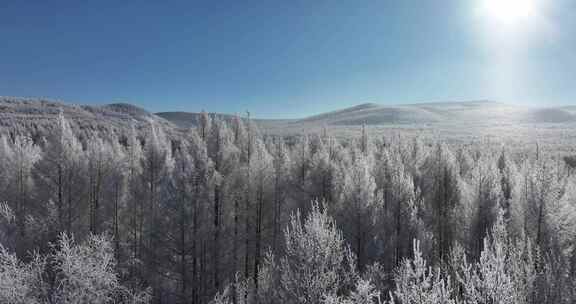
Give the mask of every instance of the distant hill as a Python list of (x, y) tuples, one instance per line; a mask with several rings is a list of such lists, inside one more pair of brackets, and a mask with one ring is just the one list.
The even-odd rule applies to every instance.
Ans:
[[(181, 128), (188, 128), (196, 126), (199, 124), (201, 113), (187, 112), (160, 112), (154, 114), (173, 123), (177, 126)], [(208, 113), (212, 118), (217, 117), (222, 120), (231, 121), (234, 117), (234, 115), (214, 113)]]
[(21, 132), (29, 132), (39, 136), (48, 134), (56, 126), (55, 122), (61, 110), (72, 126), (80, 137), (93, 132), (106, 133), (113, 133), (118, 135), (126, 133), (132, 125), (137, 129), (146, 128), (152, 121), (165, 126), (169, 129), (175, 128), (172, 123), (145, 110), (130, 104), (112, 104), (100, 106), (95, 106), (68, 104), (53, 100), (32, 98), (0, 97), (0, 133)]
[(426, 123), (434, 122), (440, 119), (435, 113), (414, 107), (394, 106), (384, 106), (371, 103), (368, 103), (336, 111), (313, 116), (298, 120), (298, 123), (308, 123), (328, 125), (359, 125), (363, 124), (370, 125), (395, 124), (403, 124)]
[[(366, 103), (351, 107), (298, 119), (274, 120), (255, 120), (261, 127), (272, 131), (279, 130), (297, 130), (327, 126), (359, 126), (363, 124), (375, 126), (394, 126), (399, 127), (424, 125), (429, 126), (451, 124), (468, 124), (491, 125), (558, 123), (576, 122), (576, 107), (550, 108), (532, 108), (491, 101), (482, 100), (478, 101), (444, 102), (421, 103), (389, 106), (372, 103)], [(165, 112), (156, 114), (180, 127), (186, 128), (196, 125), (198, 121), (199, 113), (177, 112)], [(226, 119), (231, 119), (232, 115), (220, 114), (210, 114)]]
[[(292, 134), (317, 132), (326, 127), (345, 131), (364, 124), (368, 126), (421, 129), (442, 129), (451, 132), (482, 132), (492, 128), (494, 133), (499, 133), (493, 128), (525, 126), (547, 126), (551, 124), (562, 124), (571, 128), (576, 121), (576, 106), (549, 108), (533, 108), (497, 102), (480, 100), (481, 101), (441, 102), (394, 105), (383, 105), (372, 103), (364, 103), (351, 107), (298, 119), (289, 119), (279, 120), (259, 119), (253, 120), (263, 132), (270, 134)], [(99, 106), (75, 105), (47, 99), (0, 97), (0, 133), (17, 132), (21, 129), (40, 137), (50, 132), (55, 126), (55, 121), (60, 110), (70, 121), (80, 137), (96, 132), (102, 133), (125, 134), (132, 125), (138, 130), (145, 130), (151, 122), (165, 126), (168, 133), (175, 132), (198, 125), (200, 112), (162, 112), (154, 114), (131, 104), (117, 103)], [(229, 121), (233, 119), (233, 115), (210, 112), (210, 116)]]

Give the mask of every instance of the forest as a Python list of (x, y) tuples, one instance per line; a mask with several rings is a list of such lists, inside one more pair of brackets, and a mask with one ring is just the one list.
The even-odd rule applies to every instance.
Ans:
[(287, 137), (266, 135), (248, 118), (223, 119), (203, 112), (197, 126), (177, 132), (153, 121), (141, 128), (125, 128), (118, 133), (86, 132), (80, 134), (63, 112), (53, 122), (53, 128), (41, 134), (21, 128), (0, 136), (0, 303), (185, 303), (202, 304), (295, 303), (356, 304), (509, 303), (576, 303), (576, 158), (568, 154), (560, 156), (535, 147), (527, 153), (515, 147), (425, 140), (415, 136), (373, 135), (363, 129), (359, 137), (333, 137), (329, 131)]

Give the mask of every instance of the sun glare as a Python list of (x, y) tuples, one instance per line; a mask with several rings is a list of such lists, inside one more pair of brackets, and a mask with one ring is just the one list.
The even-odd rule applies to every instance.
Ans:
[(534, 0), (482, 0), (481, 13), (500, 25), (509, 26), (518, 26), (530, 22), (531, 19), (537, 15), (537, 6)]

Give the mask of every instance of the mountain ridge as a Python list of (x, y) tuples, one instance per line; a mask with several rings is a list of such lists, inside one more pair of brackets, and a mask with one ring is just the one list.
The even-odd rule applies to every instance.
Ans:
[[(391, 105), (386, 105), (374, 103), (363, 103), (353, 106), (313, 115), (302, 118), (278, 120), (254, 120), (268, 126), (279, 123), (283, 126), (309, 126), (313, 125), (334, 126), (383, 125), (430, 125), (454, 122), (471, 123), (496, 123), (525, 124), (556, 123), (576, 122), (576, 107), (569, 106), (550, 108), (533, 108), (525, 106), (505, 103), (491, 100), (472, 100), (470, 101), (457, 101), (418, 103)], [(172, 122), (177, 125), (189, 127), (195, 125), (191, 121), (196, 121), (199, 113), (189, 112), (162, 112), (156, 114)], [(217, 113), (213, 115), (224, 117), (233, 117), (233, 115)], [(175, 115), (179, 119), (173, 119)], [(183, 125), (182, 121), (187, 121)]]
[[(430, 127), (452, 125), (464, 126), (472, 124), (479, 126), (555, 124), (576, 123), (576, 106), (567, 106), (535, 108), (489, 100), (473, 100), (471, 101), (454, 101), (387, 105), (368, 102), (349, 107), (296, 119), (257, 119), (253, 120), (262, 130), (271, 134), (296, 133), (305, 130), (316, 130), (325, 126), (344, 127), (352, 127), (362, 125), (392, 127)], [(198, 124), (201, 113), (176, 111), (152, 113), (138, 106), (127, 103), (114, 103), (95, 106), (66, 103), (61, 101), (39, 98), (0, 97), (0, 127), (7, 128), (16, 124), (34, 128), (52, 128), (52, 124), (61, 110), (80, 130), (100, 129), (117, 132), (133, 125), (141, 129), (153, 122), (166, 126), (173, 130), (193, 127)], [(220, 113), (210, 113), (210, 115), (230, 122), (236, 115)]]

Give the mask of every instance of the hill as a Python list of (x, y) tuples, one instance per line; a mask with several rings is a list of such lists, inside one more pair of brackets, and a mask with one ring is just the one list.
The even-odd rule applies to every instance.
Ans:
[[(276, 120), (255, 120), (261, 127), (272, 133), (291, 131), (297, 132), (303, 129), (317, 128), (327, 126), (336, 126), (340, 127), (365, 125), (372, 126), (404, 127), (425, 126), (443, 126), (448, 124), (469, 125), (505, 125), (555, 123), (565, 123), (576, 122), (576, 112), (569, 107), (559, 108), (533, 108), (490, 101), (481, 100), (479, 101), (447, 102), (423, 103), (390, 106), (371, 103), (366, 103), (351, 107), (298, 119)], [(198, 121), (199, 113), (175, 112), (165, 112), (156, 114), (180, 127), (186, 128), (196, 125)], [(232, 115), (220, 114), (211, 114), (226, 119), (231, 119)]]
[(175, 128), (172, 123), (145, 110), (130, 104), (112, 104), (100, 106), (93, 106), (69, 104), (54, 100), (33, 98), (0, 97), (0, 133), (7, 133), (29, 132), (36, 136), (48, 135), (54, 127), (57, 117), (61, 111), (69, 120), (76, 133), (81, 137), (93, 132), (114, 134), (119, 135), (125, 133), (133, 126), (138, 130), (146, 127), (152, 122), (163, 125), (170, 129)]
[[(576, 107), (534, 108), (482, 100), (478, 101), (423, 103), (396, 105), (383, 105), (368, 103), (298, 119), (275, 120), (271, 119), (259, 119), (253, 120), (264, 133), (274, 135), (294, 135), (304, 133), (319, 133), (327, 126), (332, 134), (346, 136), (359, 131), (362, 124), (370, 126), (370, 132), (389, 132), (393, 130), (415, 134), (441, 135), (449, 139), (457, 139), (465, 137), (496, 137), (507, 136), (513, 139), (521, 137), (529, 140), (538, 136), (543, 140), (552, 141), (558, 133), (567, 134), (576, 127)], [(163, 112), (154, 114), (131, 104), (117, 103), (99, 106), (75, 105), (47, 99), (0, 97), (0, 133), (27, 132), (38, 138), (50, 133), (54, 127), (57, 116), (61, 110), (69, 120), (80, 138), (89, 138), (91, 133), (123, 135), (133, 126), (140, 132), (146, 131), (151, 122), (163, 125), (168, 134), (174, 134), (198, 124), (200, 113), (190, 112)], [(230, 121), (235, 117), (229, 114), (211, 113), (210, 116)]]

